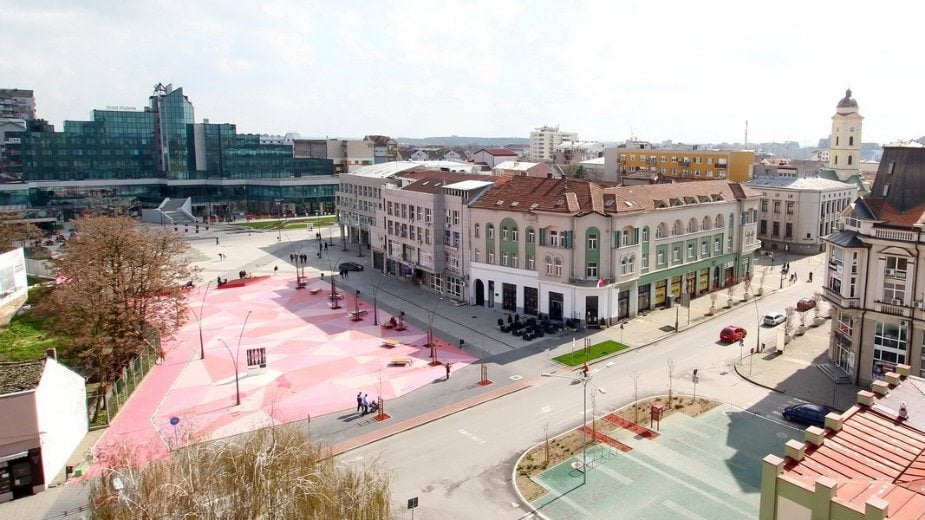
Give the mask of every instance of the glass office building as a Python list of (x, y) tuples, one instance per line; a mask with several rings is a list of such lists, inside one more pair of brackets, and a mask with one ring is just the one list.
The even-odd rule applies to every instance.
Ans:
[(0, 209), (43, 209), (66, 218), (89, 206), (108, 202), (130, 200), (142, 207), (155, 207), (165, 198), (192, 198), (194, 212), (199, 215), (230, 214), (247, 212), (274, 213), (281, 210), (296, 213), (334, 213), (336, 184), (333, 160), (294, 158), (292, 146), (287, 144), (261, 144), (258, 134), (237, 134), (235, 124), (194, 123), (194, 107), (180, 88), (158, 85), (144, 110), (92, 110), (90, 121), (64, 121), (64, 131), (56, 132), (48, 125), (7, 133), (4, 162), (16, 161), (16, 171), (22, 183), (0, 189)]

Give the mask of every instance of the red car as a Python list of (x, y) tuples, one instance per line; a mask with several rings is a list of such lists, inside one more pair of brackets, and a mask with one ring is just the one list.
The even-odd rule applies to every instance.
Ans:
[(720, 336), (720, 341), (729, 343), (736, 342), (746, 337), (747, 331), (743, 328), (735, 325), (731, 325), (722, 329)]

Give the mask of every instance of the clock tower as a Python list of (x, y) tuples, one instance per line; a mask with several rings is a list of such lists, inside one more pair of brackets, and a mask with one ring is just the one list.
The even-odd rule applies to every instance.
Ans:
[(858, 105), (851, 92), (848, 88), (844, 97), (838, 102), (836, 112), (832, 117), (832, 128), (830, 138), (830, 150), (828, 167), (834, 170), (839, 180), (845, 181), (860, 174), (862, 116), (858, 113)]

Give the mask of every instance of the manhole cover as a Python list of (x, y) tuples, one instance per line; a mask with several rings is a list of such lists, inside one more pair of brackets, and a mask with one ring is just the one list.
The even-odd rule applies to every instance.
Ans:
[(664, 332), (671, 332), (675, 331), (675, 328), (673, 326), (667, 325), (659, 328), (659, 330), (663, 331)]
[(516, 381), (522, 379), (522, 376), (520, 375), (513, 375), (509, 377), (511, 378), (509, 379)]
[(782, 432), (779, 432), (775, 434), (779, 439), (783, 439), (788, 438), (788, 436), (787, 434)]

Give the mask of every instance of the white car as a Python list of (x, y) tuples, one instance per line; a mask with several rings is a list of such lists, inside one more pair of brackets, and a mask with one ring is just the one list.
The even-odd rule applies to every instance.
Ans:
[(786, 319), (785, 315), (779, 312), (773, 312), (766, 314), (763, 318), (763, 323), (767, 326), (772, 327), (784, 322)]

